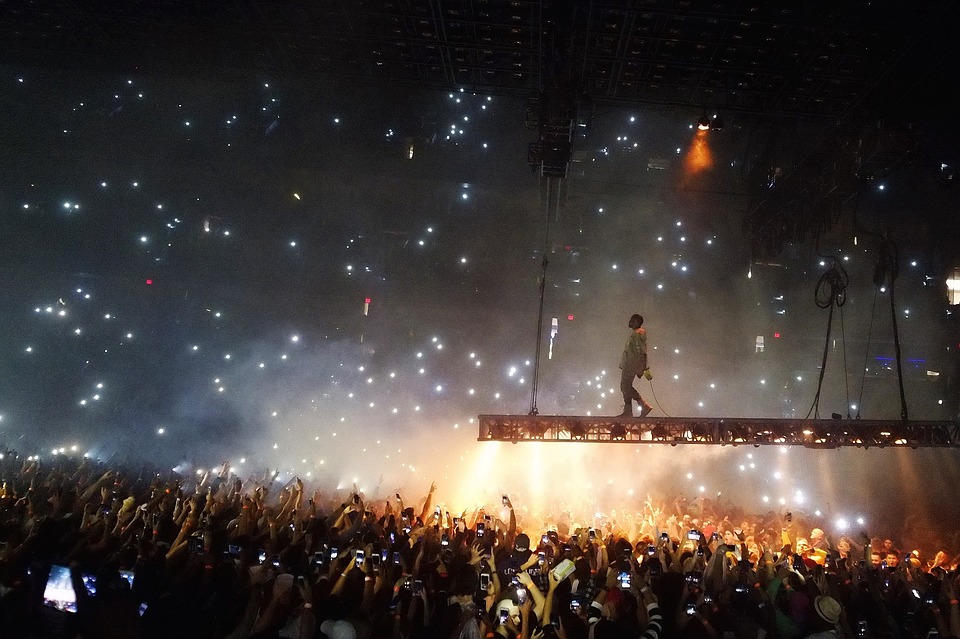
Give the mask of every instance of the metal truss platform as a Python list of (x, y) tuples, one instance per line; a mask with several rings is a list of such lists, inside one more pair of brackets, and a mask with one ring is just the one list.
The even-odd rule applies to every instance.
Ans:
[(721, 445), (748, 445), (803, 446), (809, 448), (868, 447), (960, 447), (960, 422), (876, 420), (813, 420), (734, 418), (639, 418), (527, 415), (479, 415), (479, 441), (504, 441), (516, 443), (522, 441), (579, 442)]

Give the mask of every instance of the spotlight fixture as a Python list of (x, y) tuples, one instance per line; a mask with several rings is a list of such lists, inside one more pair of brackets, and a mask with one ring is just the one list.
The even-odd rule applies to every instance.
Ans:
[(711, 125), (711, 129), (714, 131), (720, 131), (724, 128), (724, 123), (722, 117), (718, 114), (714, 116)]
[(711, 123), (709, 117), (705, 111), (699, 118), (697, 122), (697, 126), (698, 130), (705, 131), (710, 129)]

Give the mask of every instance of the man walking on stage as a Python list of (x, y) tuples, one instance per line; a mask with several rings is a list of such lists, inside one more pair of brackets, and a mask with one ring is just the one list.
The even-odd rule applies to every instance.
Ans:
[(628, 325), (633, 331), (628, 340), (620, 360), (621, 378), (620, 388), (623, 395), (624, 408), (619, 417), (633, 417), (632, 401), (636, 401), (641, 408), (640, 417), (646, 417), (652, 410), (652, 406), (645, 402), (633, 385), (634, 378), (642, 375), (649, 380), (653, 379), (647, 364), (647, 354), (646, 350), (647, 336), (646, 331), (643, 327), (643, 317), (639, 314), (635, 314), (630, 317)]

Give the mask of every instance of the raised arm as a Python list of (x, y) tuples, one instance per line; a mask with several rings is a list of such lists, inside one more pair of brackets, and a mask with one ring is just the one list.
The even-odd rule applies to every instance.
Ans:
[(544, 620), (543, 614), (546, 602), (545, 598), (528, 573), (525, 571), (517, 573), (517, 577), (524, 586), (532, 599), (533, 603), (533, 610), (539, 620)]
[(548, 590), (544, 599), (545, 599), (542, 611), (542, 616), (538, 615), (542, 625), (550, 623), (555, 592), (559, 582), (553, 570), (548, 570)]
[(420, 520), (426, 523), (432, 512), (434, 494), (436, 490), (436, 486), (435, 482), (432, 482), (428, 493), (425, 500), (423, 508), (420, 514)]
[(112, 470), (108, 470), (96, 481), (89, 485), (79, 499), (81, 505), (88, 502), (98, 490), (106, 484), (110, 480), (114, 478), (115, 474)]

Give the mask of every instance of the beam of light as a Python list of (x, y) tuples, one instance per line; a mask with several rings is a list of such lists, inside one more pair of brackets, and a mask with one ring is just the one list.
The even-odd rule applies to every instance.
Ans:
[(712, 167), (713, 163), (713, 156), (707, 142), (708, 131), (698, 130), (695, 135), (684, 157), (684, 167), (686, 176), (692, 176), (705, 170)]

